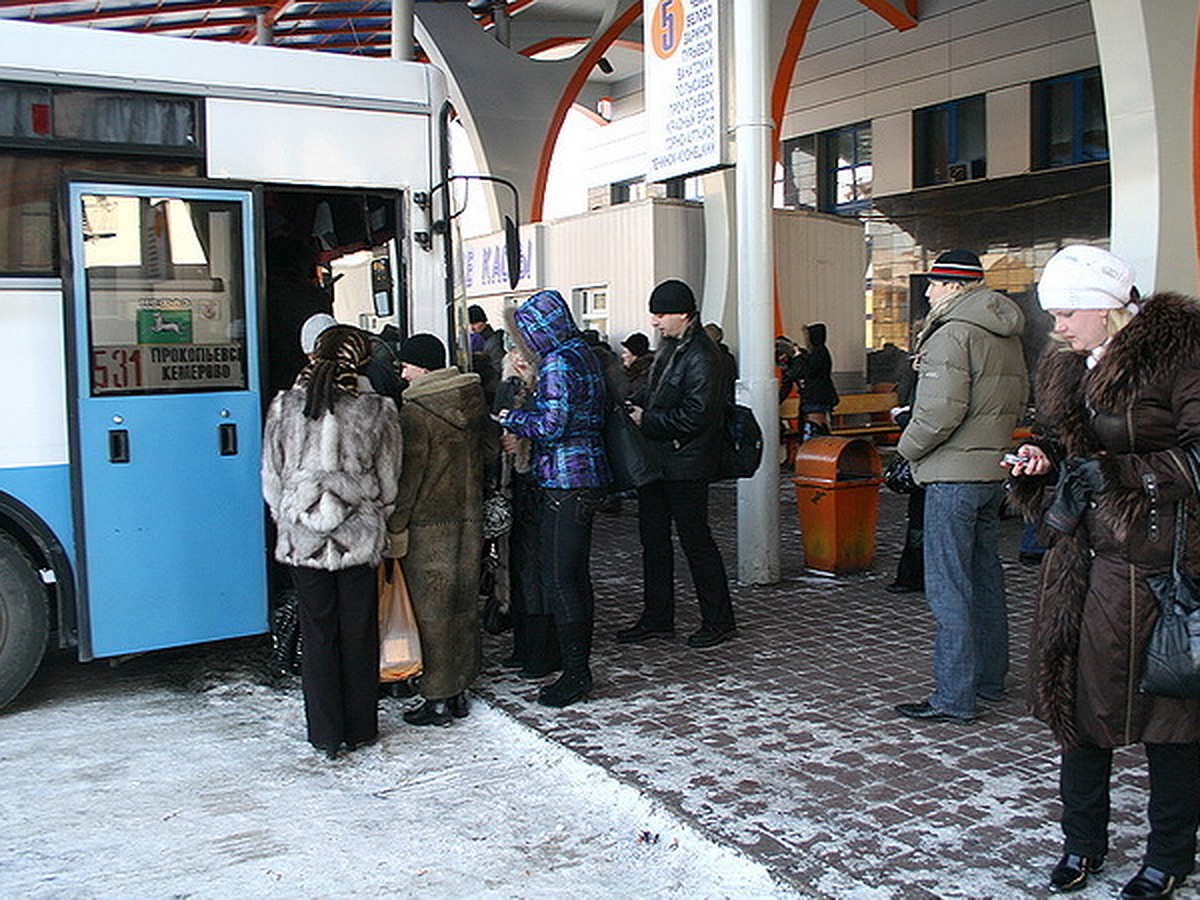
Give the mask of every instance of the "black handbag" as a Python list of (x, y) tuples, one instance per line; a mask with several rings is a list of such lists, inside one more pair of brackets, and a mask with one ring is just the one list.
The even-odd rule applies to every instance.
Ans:
[(1178, 698), (1200, 698), (1200, 580), (1184, 571), (1186, 534), (1188, 523), (1186, 499), (1177, 503), (1176, 534), (1171, 573), (1148, 577), (1147, 582), (1159, 605), (1159, 616), (1147, 645), (1142, 677), (1138, 688), (1145, 694)]
[(914, 480), (909, 460), (897, 453), (892, 459), (884, 473), (883, 479), (886, 487), (893, 492), (900, 494), (913, 494), (921, 488)]
[(610, 489), (617, 491), (635, 489), (662, 479), (663, 473), (661, 462), (652, 444), (624, 407), (616, 406), (610, 410), (605, 420), (604, 433), (605, 449), (613, 479)]

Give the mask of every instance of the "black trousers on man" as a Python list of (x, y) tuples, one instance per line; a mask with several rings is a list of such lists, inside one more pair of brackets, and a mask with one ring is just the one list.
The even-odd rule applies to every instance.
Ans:
[(643, 553), (644, 610), (641, 617), (642, 624), (657, 629), (674, 628), (674, 552), (670, 535), (673, 522), (690, 569), (701, 612), (701, 628), (721, 632), (730, 631), (735, 624), (727, 576), (723, 561), (708, 524), (709, 485), (702, 481), (658, 481), (638, 489), (638, 524)]
[[(1146, 744), (1150, 789), (1148, 806), (1149, 832), (1143, 863), (1168, 873), (1181, 876), (1191, 873), (1194, 867), (1198, 826), (1200, 822), (1200, 742), (1182, 744)], [(1063, 753), (1060, 775), (1060, 793), (1063, 805), (1062, 828), (1064, 835), (1064, 852), (1093, 857), (1106, 854), (1110, 806), (1109, 790), (1112, 762), (1112, 748), (1081, 747)]]
[(334, 571), (292, 566), (291, 572), (298, 594), (302, 641), (301, 673), (309, 742), (322, 749), (337, 749), (342, 743), (359, 744), (375, 739), (378, 729), (379, 651), (376, 568), (367, 564)]

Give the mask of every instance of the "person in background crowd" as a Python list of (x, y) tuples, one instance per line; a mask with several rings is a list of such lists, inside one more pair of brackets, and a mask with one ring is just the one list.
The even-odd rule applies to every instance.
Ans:
[[(1189, 570), (1194, 573), (1200, 542), (1195, 522), (1197, 487), (1183, 448), (1200, 443), (1200, 302), (1177, 294), (1156, 294), (1139, 306), (1132, 300), (1133, 270), (1125, 261), (1097, 247), (1065, 246), (1047, 263), (1038, 286), (1039, 304), (1053, 315), (1055, 343), (1044, 354), (1037, 374), (1037, 418), (1045, 433), (1020, 446), (1011, 473), (1012, 494), (1049, 546), (1043, 562), (1030, 657), (1031, 700), (1035, 714), (1049, 725), (1062, 746), (1060, 778), (1062, 855), (1049, 877), (1051, 891), (1080, 890), (1103, 865), (1108, 848), (1109, 795), (1114, 748), (1140, 741), (1145, 746), (1149, 777), (1149, 833), (1140, 869), (1120, 890), (1123, 900), (1170, 897), (1194, 867), (1200, 808), (1200, 696), (1180, 700), (1138, 690), (1148, 641), (1158, 617), (1158, 604), (1146, 581), (1151, 575), (1171, 572), (1177, 537)], [(1175, 534), (1181, 515), (1185, 533)]]
[[(362, 369), (362, 374), (370, 381), (372, 389), (378, 394), (391, 398), (396, 404), (400, 404), (400, 398), (403, 388), (397, 367), (393, 350), (381, 337), (365, 332), (370, 342), (370, 357)], [(325, 330), (338, 324), (334, 317), (325, 313), (317, 313), (305, 321), (301, 329), (300, 344), (302, 350), (311, 360), (317, 339)]]
[(674, 555), (671, 533), (673, 523), (687, 559), (700, 606), (701, 627), (687, 638), (689, 647), (709, 648), (735, 637), (736, 629), (725, 566), (708, 524), (709, 485), (719, 461), (728, 389), (719, 350), (699, 324), (694, 294), (686, 284), (673, 278), (656, 285), (648, 299), (652, 325), (663, 337), (647, 389), (632, 398), (632, 416), (663, 460), (664, 478), (637, 489), (639, 530), (643, 551), (643, 609), (635, 624), (616, 633), (617, 642), (628, 643), (674, 636)]
[[(540, 585), (541, 500), (539, 487), (532, 468), (532, 441), (529, 437), (514, 437), (505, 440), (504, 463), (512, 469), (513, 526), (509, 536), (509, 556), (507, 569), (510, 589), (510, 611), (513, 627), (513, 651), (504, 662), (505, 667), (520, 669), (521, 677), (531, 679), (543, 678), (563, 668), (552, 608)], [(520, 346), (514, 346), (505, 357), (504, 375), (495, 402), (496, 414), (505, 409), (525, 410), (532, 405), (538, 370), (526, 358)]]
[(735, 388), (738, 377), (738, 364), (731, 350), (723, 341), (723, 330), (717, 323), (713, 322), (704, 325), (704, 330), (720, 351), (723, 368), (723, 372), (728, 388), (727, 401), (733, 403)]
[(628, 388), (627, 396), (616, 399), (622, 400), (643, 390), (648, 383), (655, 356), (654, 351), (650, 349), (649, 339), (644, 333), (634, 332), (623, 341), (621, 357), (625, 370)]
[[(884, 588), (890, 593), (904, 593), (924, 591), (924, 517), (925, 489), (918, 485), (915, 490), (907, 495), (905, 540), (897, 567), (895, 579)], [(903, 429), (911, 419), (913, 396), (916, 385), (916, 358), (915, 356), (896, 372), (898, 377), (897, 386), (898, 406), (891, 411), (892, 420)]]
[(485, 455), (491, 426), (479, 376), (446, 366), (445, 345), (433, 334), (416, 334), (403, 340), (398, 351), (407, 384), (400, 413), (404, 450), (396, 507), (388, 522), (391, 556), (402, 559), (420, 637), (424, 667), (418, 683), (424, 704), (403, 714), (406, 722), (416, 726), (445, 725), (470, 713), (466, 691), (480, 671), (482, 661), (479, 595)]
[(317, 249), (312, 244), (300, 238), (277, 237), (268, 240), (266, 250), (266, 294), (268, 357), (267, 390), (269, 396), (292, 387), (297, 374), (309, 363), (307, 355), (312, 350), (301, 350), (301, 328), (308, 319), (317, 313), (332, 316), (332, 294), (321, 287)]
[(822, 323), (812, 323), (804, 327), (809, 351), (805, 354), (796, 356), (797, 368), (791, 376), (798, 382), (802, 399), (801, 412), (805, 421), (804, 429), (806, 438), (821, 434), (828, 434), (830, 415), (840, 400), (832, 379), (832, 357), (826, 345), (826, 326)]
[(1024, 316), (1016, 302), (983, 286), (983, 267), (974, 252), (953, 249), (938, 256), (929, 274), (930, 314), (917, 342), (918, 376), (910, 419), (896, 450), (911, 462), (914, 481), (925, 487), (924, 544), (925, 594), (936, 622), (933, 693), (924, 701), (896, 705), (896, 712), (912, 719), (971, 721), (979, 699), (993, 703), (1003, 699), (1008, 668), (1008, 625), (1003, 573), (998, 552), (999, 513), (1004, 494), (1002, 460), (1028, 396), (1028, 380), (1021, 343)]
[(538, 360), (534, 395), (523, 409), (503, 409), (497, 417), (508, 434), (506, 449), (514, 447), (519, 436), (532, 439), (533, 471), (540, 490), (540, 589), (554, 616), (563, 668), (560, 678), (539, 690), (539, 704), (562, 708), (586, 697), (594, 687), (590, 661), (594, 622), (594, 593), (589, 569), (593, 518), (611, 479), (602, 436), (606, 410), (605, 376), (598, 357), (587, 345), (560, 293), (550, 290), (537, 293), (511, 312), (511, 329), (526, 358)]
[(505, 351), (504, 330), (494, 330), (488, 322), (485, 311), (478, 305), (473, 304), (468, 307), (468, 320), (470, 331), (470, 349), (473, 354), (478, 353), (486, 354), (495, 373), (499, 373), (502, 368)]
[(386, 521), (395, 503), (401, 455), (401, 433), (393, 400), (372, 393), (359, 372), (369, 358), (370, 346), (367, 334), (349, 326), (337, 325), (322, 331), (312, 351), (313, 360), (299, 375), (295, 387), (278, 393), (269, 407), (264, 436), (262, 471), (263, 493), (278, 531), (274, 558), (288, 565), (298, 593), (303, 650), (301, 675), (309, 743), (334, 760), (343, 746), (351, 751), (377, 738), (378, 640), (376, 570), (387, 542)]

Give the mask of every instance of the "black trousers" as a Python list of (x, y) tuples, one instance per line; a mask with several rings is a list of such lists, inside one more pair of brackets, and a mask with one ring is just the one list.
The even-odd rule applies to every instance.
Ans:
[(708, 483), (700, 481), (657, 481), (638, 490), (638, 525), (643, 554), (644, 609), (641, 619), (648, 626), (666, 628), (674, 627), (674, 553), (670, 530), (673, 523), (689, 566), (700, 607), (702, 628), (724, 631), (734, 628), (734, 618), (727, 577), (723, 561), (708, 524)]
[(925, 489), (919, 489), (908, 495), (907, 501), (907, 516), (905, 542), (898, 563), (895, 582), (911, 589), (924, 590), (924, 564), (923, 541)]
[(539, 526), (540, 588), (543, 599), (548, 605), (557, 626), (576, 623), (585, 624), (590, 631), (594, 618), (594, 596), (590, 570), (590, 555), (594, 515), (605, 496), (605, 491), (589, 488), (567, 489), (542, 488), (541, 493), (541, 513)]
[[(1150, 787), (1147, 811), (1150, 829), (1143, 863), (1169, 873), (1182, 876), (1192, 872), (1195, 862), (1197, 828), (1200, 823), (1200, 742), (1184, 744), (1146, 744)], [(1060, 774), (1060, 794), (1063, 806), (1064, 852), (1097, 857), (1106, 853), (1110, 806), (1109, 787), (1112, 765), (1111, 748), (1083, 747), (1063, 753)]]
[(302, 640), (302, 678), (309, 742), (323, 748), (369, 741), (378, 734), (378, 717), (379, 651), (376, 568), (364, 564), (335, 572), (294, 566), (290, 571), (298, 593)]

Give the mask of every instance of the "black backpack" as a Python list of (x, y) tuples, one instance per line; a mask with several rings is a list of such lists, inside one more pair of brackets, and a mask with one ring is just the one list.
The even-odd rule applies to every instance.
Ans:
[(763, 438), (761, 430), (752, 410), (746, 406), (730, 402), (726, 407), (720, 467), (715, 480), (722, 480), (752, 477), (761, 463), (763, 452)]

